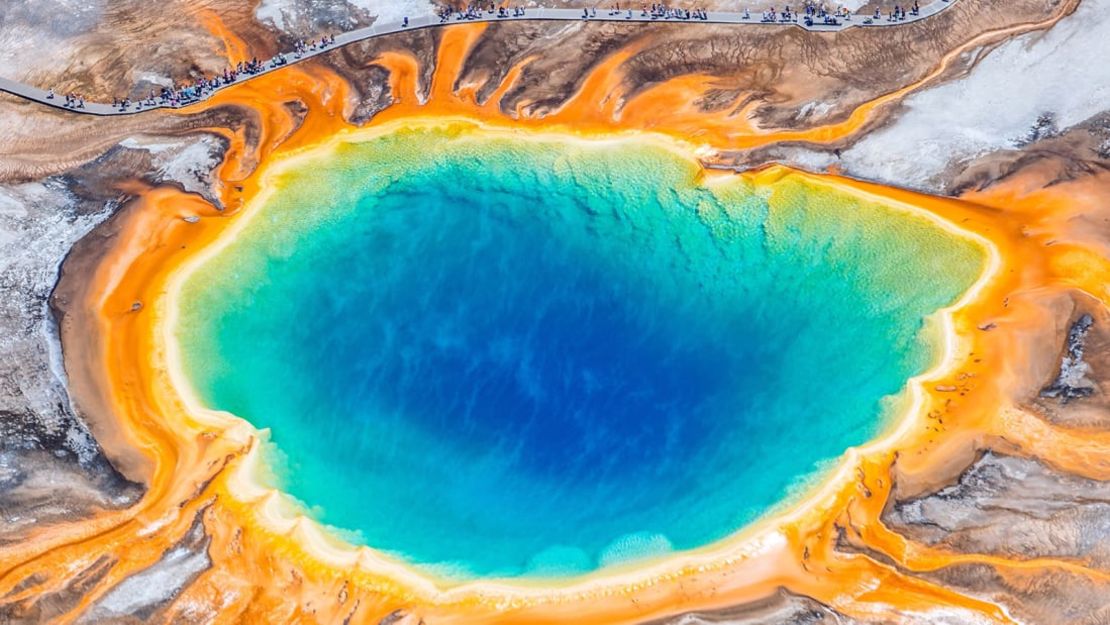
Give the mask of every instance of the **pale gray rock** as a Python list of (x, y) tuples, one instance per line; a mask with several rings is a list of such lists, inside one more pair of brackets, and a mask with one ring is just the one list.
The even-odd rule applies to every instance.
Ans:
[(123, 622), (147, 622), (153, 613), (170, 602), (188, 585), (212, 565), (207, 550), (210, 540), (198, 515), (186, 536), (163, 554), (159, 561), (148, 568), (128, 577), (109, 591), (88, 609), (77, 623), (84, 625), (110, 621)]
[(920, 497), (893, 503), (884, 514), (883, 521), (894, 530), (916, 541), (965, 553), (987, 554), (1022, 559), (1042, 557), (1076, 559), (1096, 568), (1110, 571), (1110, 483), (1056, 472), (1036, 460), (987, 453), (961, 475), (957, 483)]
[(81, 212), (78, 202), (58, 179), (42, 182), (0, 186), (0, 449), (47, 449), (70, 455), (87, 464), (95, 460), (100, 452), (86, 426), (74, 416), (65, 387), (65, 379), (53, 319), (47, 304), (61, 264), (72, 245), (108, 216), (114, 207), (108, 204), (93, 212)]
[(1071, 400), (1090, 396), (1097, 388), (1096, 384), (1089, 379), (1090, 367), (1084, 360), (1084, 346), (1087, 335), (1094, 323), (1093, 317), (1089, 314), (1084, 314), (1072, 324), (1068, 333), (1066, 351), (1060, 366), (1059, 374), (1054, 382), (1040, 392), (1041, 397), (1050, 398), (1059, 398), (1062, 404)]
[(690, 612), (670, 618), (647, 622), (641, 625), (854, 625), (860, 625), (861, 622), (847, 617), (811, 598), (789, 592), (780, 588), (777, 593), (762, 600), (716, 611)]

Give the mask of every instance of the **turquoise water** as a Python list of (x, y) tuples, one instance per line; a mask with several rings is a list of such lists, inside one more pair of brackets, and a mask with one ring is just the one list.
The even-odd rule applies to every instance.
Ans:
[(279, 191), (240, 237), (187, 281), (179, 333), (188, 373), (204, 403), (271, 429), (281, 486), (350, 539), (376, 548), (436, 574), (456, 578), (573, 575), (638, 558), (707, 545), (757, 519), (816, 469), (878, 433), (888, 398), (936, 359), (922, 334), (923, 317), (957, 298), (974, 281), (983, 260), (972, 244), (946, 236), (925, 221), (808, 186), (796, 177), (762, 188), (737, 183), (711, 190), (698, 185), (695, 166), (658, 147), (629, 142), (545, 142), (428, 130), (404, 132), (348, 145), (279, 177)]

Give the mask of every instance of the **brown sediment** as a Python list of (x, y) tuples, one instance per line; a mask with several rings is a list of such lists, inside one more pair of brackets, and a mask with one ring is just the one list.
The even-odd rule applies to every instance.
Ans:
[[(290, 512), (280, 493), (260, 488), (250, 477), (258, 458), (258, 432), (233, 417), (199, 411), (174, 380), (174, 356), (164, 334), (175, 305), (170, 296), (181, 268), (218, 243), (250, 212), (242, 210), (266, 192), (266, 166), (353, 129), (346, 122), (355, 106), (348, 83), (319, 64), (304, 64), (222, 92), (199, 108), (246, 107), (257, 117), (257, 136), (215, 128), (231, 146), (219, 174), (223, 182), (222, 211), (200, 197), (169, 188), (151, 188), (118, 220), (115, 243), (99, 262), (85, 294), (92, 338), (79, 344), (67, 339), (67, 366), (84, 377), (73, 390), (100, 393), (115, 422), (96, 427), (98, 437), (149, 490), (138, 506), (13, 545), (0, 545), (0, 596), (32, 613), (38, 598), (82, 582), (80, 597), (57, 616), (70, 622), (125, 578), (152, 565), (203, 517), (211, 565), (164, 612), (169, 621), (202, 611), (208, 622), (378, 623), (394, 614), (431, 623), (635, 623), (691, 611), (705, 612), (763, 600), (786, 589), (850, 617), (868, 621), (942, 609), (963, 610), (990, 622), (1015, 622), (1001, 605), (944, 584), (925, 573), (956, 565), (984, 565), (1000, 571), (1060, 570), (1105, 586), (1108, 574), (1081, 562), (1052, 557), (1025, 559), (995, 554), (960, 553), (906, 538), (883, 523), (890, 502), (933, 492), (991, 447), (1042, 460), (1054, 469), (1096, 480), (1110, 480), (1110, 436), (1055, 427), (1025, 410), (1022, 395), (1035, 382), (1023, 364), (1039, 359), (1029, 338), (1044, 328), (1046, 296), (1080, 291), (1105, 306), (1110, 300), (1110, 265), (1103, 250), (1071, 229), (1067, 185), (1026, 191), (1014, 183), (956, 199), (934, 197), (833, 176), (814, 176), (776, 167), (738, 175), (763, 183), (788, 175), (923, 215), (955, 236), (971, 237), (989, 251), (989, 267), (971, 293), (936, 321), (947, 352), (941, 367), (912, 382), (904, 419), (880, 440), (850, 452), (837, 471), (790, 512), (734, 540), (637, 569), (599, 574), (547, 588), (481, 582), (448, 588), (365, 550), (338, 544), (309, 519)], [(800, 131), (763, 131), (749, 125), (741, 112), (703, 113), (690, 104), (714, 86), (709, 76), (686, 76), (648, 89), (623, 102), (621, 66), (637, 49), (618, 51), (597, 66), (563, 107), (532, 117), (519, 102), (516, 120), (501, 115), (500, 104), (526, 70), (529, 59), (519, 60), (479, 106), (477, 84), (460, 84), (465, 59), (485, 28), (467, 24), (443, 30), (427, 101), (422, 103), (419, 59), (399, 51), (384, 52), (376, 62), (388, 70), (394, 105), (374, 118), (370, 131), (417, 123), (460, 124), (486, 132), (538, 132), (591, 137), (638, 131), (676, 146), (692, 158), (785, 141), (833, 142), (859, 131), (879, 109), (921, 83), (870, 101), (839, 122)], [(246, 53), (230, 32), (220, 31), (230, 55)], [(931, 76), (943, 72), (959, 52), (950, 52)], [(842, 549), (845, 539), (867, 546), (867, 551)]]

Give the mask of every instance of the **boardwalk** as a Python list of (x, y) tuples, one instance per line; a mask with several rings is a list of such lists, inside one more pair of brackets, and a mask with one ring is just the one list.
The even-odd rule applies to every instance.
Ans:
[(125, 110), (110, 104), (88, 102), (81, 108), (66, 107), (64, 95), (58, 94), (52, 97), (49, 91), (0, 77), (0, 91), (73, 113), (103, 116), (130, 115), (157, 109), (183, 108), (208, 99), (216, 92), (265, 74), (328, 52), (348, 44), (405, 31), (439, 27), (462, 23), (526, 21), (569, 21), (644, 23), (713, 24), (793, 27), (815, 32), (837, 32), (852, 28), (873, 28), (896, 27), (928, 18), (955, 4), (958, 0), (938, 0), (921, 8), (918, 15), (907, 15), (902, 20), (888, 21), (885, 17), (871, 21), (868, 15), (857, 14), (840, 20), (839, 24), (804, 23), (804, 16), (798, 16), (793, 20), (762, 21), (759, 13), (708, 11), (703, 19), (653, 16), (638, 10), (614, 12), (607, 8), (599, 9), (584, 18), (584, 9), (558, 8), (528, 8), (522, 14), (514, 15), (512, 9), (507, 16), (485, 11), (475, 16), (462, 18), (454, 14), (445, 19), (435, 16), (424, 16), (411, 19), (407, 25), (401, 22), (377, 24), (345, 32), (334, 37), (334, 43), (299, 53), (286, 53), (287, 62), (280, 65), (268, 60), (261, 71), (251, 74), (242, 73), (234, 80), (206, 92), (200, 97), (183, 104), (133, 104)]

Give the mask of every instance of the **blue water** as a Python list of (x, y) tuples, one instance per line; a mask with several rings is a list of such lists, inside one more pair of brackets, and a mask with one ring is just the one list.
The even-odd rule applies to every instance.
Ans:
[(810, 187), (793, 177), (768, 187), (702, 188), (695, 167), (659, 148), (625, 142), (592, 145), (486, 138), (466, 132), (410, 131), (341, 148), (280, 178), (279, 191), (240, 238), (188, 282), (180, 334), (188, 372), (204, 402), (271, 429), (281, 486), (344, 535), (434, 573), (455, 578), (574, 575), (626, 560), (705, 545), (732, 533), (782, 501), (792, 486), (881, 429), (884, 403), (936, 357), (921, 332), (923, 316), (953, 301), (975, 279), (983, 259), (969, 243), (947, 237), (924, 221)]

